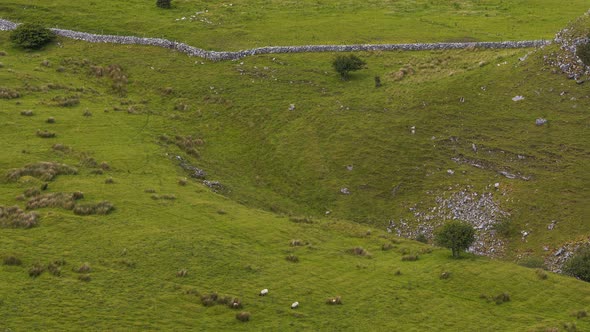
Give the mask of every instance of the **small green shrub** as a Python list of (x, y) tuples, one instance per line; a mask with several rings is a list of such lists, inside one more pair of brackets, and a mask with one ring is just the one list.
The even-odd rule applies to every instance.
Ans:
[(366, 63), (354, 54), (350, 54), (348, 55), (339, 55), (333, 60), (332, 65), (336, 72), (340, 74), (342, 80), (348, 80), (350, 71), (355, 71), (365, 68)]
[(572, 258), (569, 259), (564, 266), (563, 271), (567, 274), (574, 277), (584, 281), (590, 282), (590, 246), (585, 246), (578, 249)]
[(240, 312), (236, 314), (236, 319), (242, 322), (246, 322), (249, 321), (251, 316), (249, 312)]
[(14, 30), (10, 33), (10, 40), (16, 45), (25, 49), (39, 49), (41, 48), (55, 39), (55, 34), (50, 30), (40, 25), (36, 24), (29, 23), (25, 23), (20, 25)]
[(171, 0), (156, 0), (156, 6), (160, 8), (168, 9), (171, 8)]
[(580, 59), (586, 66), (590, 66), (590, 42), (588, 42), (577, 46), (576, 53), (576, 54)]
[(538, 278), (542, 280), (544, 280), (548, 279), (548, 274), (542, 269), (537, 269), (535, 272)]

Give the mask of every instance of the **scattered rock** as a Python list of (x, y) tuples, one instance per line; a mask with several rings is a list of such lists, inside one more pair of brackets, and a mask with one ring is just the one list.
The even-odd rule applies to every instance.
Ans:
[(417, 127), (414, 126), (410, 127), (410, 130), (411, 134), (415, 134), (416, 130), (416, 128)]
[(547, 120), (543, 118), (537, 118), (535, 122), (535, 123), (537, 126), (541, 126), (547, 123)]
[(347, 165), (346, 168), (348, 171), (352, 171), (353, 169), (353, 165)]
[(296, 106), (295, 108), (295, 104), (290, 104), (288, 109), (290, 110), (288, 111), (292, 111), (295, 110)]
[(516, 101), (520, 101), (526, 99), (523, 96), (519, 95), (516, 96), (511, 99), (516, 102)]
[(455, 173), (453, 170), (449, 169), (447, 170), (447, 174), (452, 175), (456, 174)]
[(347, 188), (345, 187), (340, 189), (340, 193), (345, 194), (343, 195), (348, 195), (350, 194), (350, 190)]

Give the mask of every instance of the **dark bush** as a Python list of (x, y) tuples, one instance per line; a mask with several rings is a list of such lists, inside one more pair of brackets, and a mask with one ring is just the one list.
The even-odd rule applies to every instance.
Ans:
[(590, 66), (590, 42), (583, 44), (577, 46), (576, 54), (586, 66)]
[(590, 282), (590, 246), (586, 246), (578, 249), (572, 258), (567, 261), (563, 269), (564, 273), (584, 281)]
[(475, 229), (470, 224), (455, 220), (447, 223), (436, 231), (434, 240), (436, 244), (448, 248), (452, 250), (452, 256), (456, 258), (460, 257), (460, 253), (466, 250), (475, 241)]
[(167, 9), (171, 8), (171, 0), (156, 0), (156, 3), (157, 7)]
[(366, 64), (365, 62), (355, 55), (351, 54), (347, 56), (345, 55), (339, 55), (334, 59), (332, 63), (333, 67), (341, 76), (341, 80), (347, 80), (349, 76), (349, 72), (359, 70), (364, 68)]
[(55, 39), (55, 34), (51, 30), (47, 29), (40, 25), (28, 23), (20, 24), (15, 30), (13, 30), (10, 36), (10, 40), (17, 45), (23, 48), (28, 49), (39, 49), (50, 42)]

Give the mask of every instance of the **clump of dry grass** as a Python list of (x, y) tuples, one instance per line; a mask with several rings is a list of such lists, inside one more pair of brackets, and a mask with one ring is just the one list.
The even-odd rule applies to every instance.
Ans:
[(250, 320), (250, 316), (251, 316), (249, 312), (240, 312), (236, 314), (236, 319), (242, 322), (246, 322)]
[(55, 118), (53, 117), (49, 117), (48, 119), (47, 117), (46, 123), (52, 124), (55, 123)]
[(70, 107), (78, 105), (80, 101), (78, 96), (57, 96), (53, 98), (52, 98), (50, 104), (55, 106), (66, 107)]
[(151, 198), (155, 200), (175, 200), (176, 198), (176, 196), (172, 194), (164, 194), (160, 195), (155, 194), (151, 195)]
[(418, 255), (406, 254), (408, 255), (403, 255), (401, 259), (403, 261), (416, 261), (420, 258), (419, 257)]
[(326, 304), (331, 305), (342, 305), (342, 301), (340, 296), (336, 296), (336, 297), (329, 298), (326, 300)]
[(85, 263), (76, 269), (74, 269), (74, 272), (80, 273), (84, 273), (85, 274), (91, 272), (92, 269), (88, 263)]
[(63, 144), (57, 143), (53, 145), (52, 148), (55, 151), (60, 151), (58, 152), (68, 153), (72, 151), (72, 148)]
[(35, 278), (41, 275), (45, 270), (45, 269), (42, 265), (38, 264), (34, 264), (29, 270), (29, 272), (28, 272), (30, 277)]
[(25, 116), (33, 116), (34, 114), (35, 113), (31, 110), (24, 110), (20, 112), (20, 115)]
[(80, 281), (87, 282), (91, 281), (91, 276), (87, 274), (81, 274), (83, 275), (79, 275), (78, 278)]
[(35, 226), (38, 224), (39, 218), (38, 214), (35, 212), (26, 212), (17, 207), (18, 206), (6, 207), (0, 206), (0, 226), (8, 228), (30, 228)]
[(202, 146), (205, 142), (199, 138), (195, 138), (191, 136), (181, 136), (177, 135), (175, 138), (175, 144), (182, 150), (188, 154), (199, 158), (200, 154), (196, 148), (198, 146)]
[(295, 223), (300, 223), (311, 224), (313, 223), (313, 219), (310, 217), (299, 217), (293, 216), (289, 218), (289, 220)]
[(73, 212), (77, 215), (93, 215), (91, 214), (105, 215), (111, 213), (115, 209), (113, 204), (107, 201), (103, 201), (96, 204), (79, 204), (74, 207)]
[(111, 177), (109, 177), (105, 179), (105, 184), (114, 184), (115, 182), (113, 178)]
[(37, 130), (36, 133), (37, 136), (41, 138), (54, 138), (56, 137), (56, 133), (55, 132), (51, 132), (46, 130)]
[(361, 247), (356, 247), (352, 248), (347, 250), (347, 251), (349, 254), (366, 257), (370, 257), (371, 256), (369, 252), (365, 249)]
[(70, 210), (74, 209), (75, 205), (75, 201), (83, 198), (84, 197), (83, 193), (79, 192), (71, 193), (63, 193), (60, 192), (56, 193), (49, 193), (35, 196), (28, 201), (26, 207), (28, 209), (35, 209), (49, 207), (63, 208), (64, 209)]
[(5, 265), (14, 266), (18, 266), (22, 265), (22, 263), (21, 259), (15, 256), (10, 255), (3, 258), (3, 264)]
[(177, 271), (176, 276), (179, 277), (186, 277), (188, 274), (188, 270), (184, 269), (180, 269), (182, 270)]
[(297, 263), (299, 262), (299, 258), (295, 255), (291, 254), (289, 254), (285, 259), (290, 262)]
[(19, 92), (15, 90), (5, 87), (0, 87), (0, 99), (12, 99), (19, 98), (20, 96)]

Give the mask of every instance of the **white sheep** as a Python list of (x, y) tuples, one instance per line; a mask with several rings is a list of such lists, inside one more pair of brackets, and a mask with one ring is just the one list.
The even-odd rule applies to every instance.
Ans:
[(295, 301), (297, 302), (295, 302), (291, 305), (291, 309), (294, 309), (298, 307), (299, 306), (299, 302)]
[(264, 296), (268, 294), (268, 289), (263, 289), (262, 291), (261, 289), (259, 296)]

